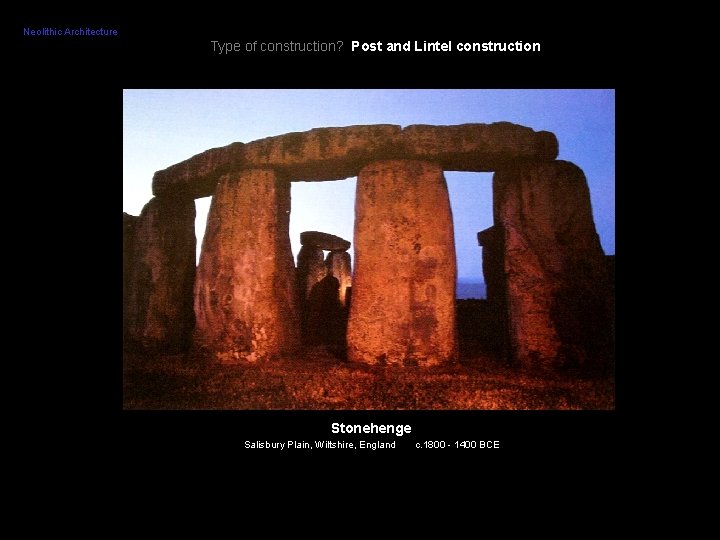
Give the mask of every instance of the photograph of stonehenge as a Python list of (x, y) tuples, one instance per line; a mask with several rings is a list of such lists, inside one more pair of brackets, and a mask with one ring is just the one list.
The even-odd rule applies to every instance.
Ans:
[[(151, 196), (138, 215), (123, 214), (123, 409), (613, 409), (615, 396), (614, 255), (605, 255), (596, 227), (587, 179), (580, 165), (558, 158), (563, 142), (554, 133), (506, 121), (484, 123), (395, 125), (375, 124), (312, 128), (209, 149), (154, 173)], [(476, 232), (478, 270), (485, 280), (486, 298), (459, 299), (455, 227), (446, 178), (448, 171), (492, 173), (492, 226)], [(300, 250), (293, 254), (290, 231), (293, 182), (339, 182), (356, 176), (353, 237), (340, 237), (335, 230), (305, 230), (299, 234)], [(212, 196), (203, 238), (196, 238), (196, 199)]]

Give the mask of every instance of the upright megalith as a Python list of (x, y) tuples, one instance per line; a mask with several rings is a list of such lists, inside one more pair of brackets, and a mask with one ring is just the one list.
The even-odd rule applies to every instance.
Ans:
[(606, 363), (609, 357), (611, 316), (608, 299), (608, 284), (605, 259), (593, 221), (588, 186), (583, 172), (571, 162), (558, 161), (547, 163), (522, 164), (502, 169), (495, 173), (493, 181), (495, 223), (502, 236), (504, 287), (511, 354), (524, 366), (533, 368), (592, 367)]
[(314, 285), (324, 278), (327, 272), (325, 264), (325, 256), (323, 250), (317, 247), (310, 245), (303, 245), (301, 248), (297, 258), (297, 277), (299, 296), (301, 300), (307, 298)]
[(482, 267), (484, 279), (486, 286), (486, 292), (488, 304), (492, 305), (494, 309), (502, 309), (504, 305), (504, 297), (505, 279), (503, 262), (504, 258), (503, 233), (501, 225), (495, 225), (478, 233), (478, 242), (482, 248)]
[(123, 340), (125, 344), (129, 341), (128, 324), (128, 315), (127, 311), (129, 304), (129, 295), (131, 288), (131, 277), (133, 265), (133, 251), (135, 227), (139, 216), (133, 216), (123, 212)]
[(455, 360), (458, 352), (455, 321), (456, 264), (452, 217), (446, 183), (440, 166), (430, 162), (407, 160), (387, 160), (371, 163), (360, 170), (357, 184), (355, 226), (355, 269), (353, 281), (353, 295), (347, 333), (348, 358), (353, 361), (427, 366)]
[(195, 205), (192, 199), (154, 198), (145, 205), (137, 220), (124, 217), (126, 258), (125, 263), (125, 280), (124, 309), (126, 346), (155, 349), (173, 352), (185, 349), (188, 345), (194, 322), (192, 293), (195, 274), (195, 258), (196, 244), (194, 224), (195, 218)]
[(507, 321), (506, 280), (504, 265), (504, 235), (502, 225), (497, 224), (478, 233), (478, 242), (482, 249), (482, 268), (486, 288), (489, 328), (483, 329), (476, 329), (479, 333), (483, 330), (489, 330), (489, 344), (506, 360), (512, 360), (509, 356)]
[(196, 322), (194, 341), (197, 348), (224, 363), (269, 359), (294, 350), (298, 344), (299, 332), (294, 275), (295, 271), (289, 237), (290, 183), (270, 169), (250, 169), (222, 176), (210, 208), (195, 286), (195, 308)]
[(310, 320), (310, 297), (314, 288), (327, 274), (325, 263), (323, 250), (317, 247), (310, 245), (303, 245), (301, 248), (297, 258), (296, 280), (298, 295), (300, 324), (301, 328), (301, 335), (305, 344), (310, 344), (315, 333), (311, 328), (314, 326)]
[(313, 287), (306, 302), (304, 314), (306, 318), (304, 340), (305, 344), (311, 346), (324, 345), (330, 348), (331, 352), (344, 356), (345, 348), (345, 337), (347, 325), (347, 311), (339, 301), (339, 281), (329, 273)]
[(123, 212), (123, 295), (124, 303), (126, 303), (129, 290), (129, 281), (133, 264), (133, 248), (136, 224), (138, 220), (138, 216), (133, 216)]

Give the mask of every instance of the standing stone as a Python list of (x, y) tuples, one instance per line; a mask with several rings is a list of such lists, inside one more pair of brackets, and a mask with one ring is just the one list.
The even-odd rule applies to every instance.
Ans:
[(606, 270), (608, 275), (609, 291), (610, 316), (611, 326), (612, 353), (611, 356), (614, 357), (615, 336), (615, 255), (606, 255)]
[[(306, 345), (327, 344), (333, 350), (344, 355), (345, 345), (345, 332), (347, 324), (346, 290), (350, 283), (350, 255), (344, 252), (351, 246), (350, 242), (332, 234), (316, 231), (306, 231), (299, 234), (302, 247), (298, 257), (298, 287), (301, 304), (301, 321), (303, 340)], [(324, 258), (323, 250), (331, 250), (328, 259)]]
[(563, 161), (547, 163), (523, 164), (497, 171), (493, 180), (495, 224), (500, 225), (505, 253), (503, 261), (508, 320), (509, 343), (512, 356), (526, 368), (595, 367), (607, 362), (610, 343), (610, 311), (608, 305), (608, 288), (605, 258), (594, 225), (588, 187), (583, 173), (576, 165)]
[(289, 237), (290, 184), (270, 170), (252, 169), (224, 175), (220, 180), (210, 208), (195, 286), (195, 344), (201, 351), (209, 353), (221, 362), (230, 363), (242, 360), (253, 361), (272, 358), (294, 350), (299, 341), (299, 326), (294, 278), (295, 271)]
[(347, 333), (348, 357), (352, 361), (430, 366), (456, 359), (458, 351), (455, 322), (456, 264), (452, 217), (446, 183), (441, 168), (433, 163), (408, 160), (387, 160), (371, 163), (360, 170), (357, 183), (355, 227), (355, 269), (350, 317)]
[(478, 233), (478, 242), (482, 248), (482, 267), (486, 290), (487, 301), (497, 309), (501, 309), (504, 304), (504, 296), (505, 280), (503, 263), (504, 259), (503, 256), (504, 252), (502, 226), (500, 225), (495, 225)]
[(489, 336), (488, 343), (501, 357), (507, 360), (509, 354), (507, 340), (507, 313), (506, 290), (506, 278), (504, 268), (504, 237), (502, 225), (497, 224), (478, 233), (478, 241), (482, 249), (482, 269), (486, 287), (487, 305), (490, 315), (487, 321), (489, 327), (483, 330), (490, 331), (485, 334)]
[(300, 299), (307, 299), (314, 285), (323, 279), (327, 273), (327, 269), (325, 265), (325, 258), (323, 250), (316, 247), (308, 246), (302, 246), (297, 258), (297, 277)]
[(351, 259), (350, 254), (345, 251), (330, 251), (325, 262), (328, 273), (337, 279), (339, 283), (339, 300), (342, 306), (347, 307), (347, 290), (352, 284), (352, 280)]
[(128, 326), (128, 317), (129, 295), (131, 288), (131, 277), (133, 265), (133, 251), (135, 228), (138, 218), (137, 216), (133, 216), (123, 212), (123, 343), (127, 344), (129, 339)]
[(347, 312), (340, 302), (339, 297), (339, 280), (328, 273), (323, 279), (314, 286), (307, 300), (306, 307), (306, 326), (305, 343), (312, 346), (323, 344), (328, 346), (332, 352), (344, 355), (345, 347), (345, 337), (347, 322)]
[(192, 293), (195, 274), (196, 241), (195, 236), (195, 205), (192, 199), (153, 198), (145, 206), (135, 222), (126, 270), (125, 325), (127, 345), (166, 352), (178, 352), (188, 347), (194, 321)]
[(133, 264), (133, 250), (135, 230), (138, 219), (138, 216), (133, 216), (123, 212), (123, 294), (124, 304), (127, 304), (127, 295), (129, 291), (129, 278), (130, 280)]

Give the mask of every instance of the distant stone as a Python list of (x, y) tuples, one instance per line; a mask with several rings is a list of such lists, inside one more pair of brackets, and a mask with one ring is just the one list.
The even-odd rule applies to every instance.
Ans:
[(347, 292), (352, 284), (352, 278), (351, 259), (350, 254), (345, 251), (331, 251), (328, 255), (325, 264), (327, 267), (327, 272), (338, 280), (339, 284), (339, 300), (342, 306), (347, 306)]
[(305, 343), (312, 346), (322, 344), (329, 345), (333, 351), (340, 352), (345, 350), (345, 331), (347, 320), (347, 312), (339, 301), (339, 280), (330, 274), (326, 274), (324, 278), (314, 285), (308, 296), (306, 306), (306, 326)]
[[(508, 355), (507, 336), (507, 310), (506, 293), (507, 279), (504, 266), (504, 237), (502, 225), (497, 224), (478, 233), (478, 241), (482, 249), (482, 265), (483, 275), (486, 287), (486, 295), (490, 325), (494, 330), (488, 341), (492, 341), (493, 347), (506, 359)], [(475, 329), (479, 332), (486, 329)]]
[(345, 251), (349, 249), (352, 243), (340, 237), (327, 233), (315, 231), (306, 231), (301, 233), (300, 238), (301, 244), (304, 246), (309, 246), (324, 250), (335, 251)]
[(503, 266), (504, 256), (504, 250), (503, 243), (504, 237), (501, 225), (495, 225), (478, 233), (478, 239), (479, 245), (483, 247), (482, 254), (482, 265), (488, 303), (496, 304), (496, 308), (501, 308), (504, 304), (505, 271)]
[(318, 282), (326, 276), (327, 270), (324, 259), (325, 259), (324, 253), (322, 249), (309, 245), (304, 245), (298, 254), (296, 271), (297, 275), (300, 294), (300, 298), (307, 298), (312, 287)]
[(323, 250), (314, 246), (304, 245), (298, 254), (297, 261), (296, 276), (298, 292), (300, 322), (301, 324), (301, 332), (303, 339), (306, 343), (310, 343), (311, 334), (309, 327), (310, 304), (309, 300), (314, 287), (327, 276), (327, 269), (325, 265), (324, 254)]

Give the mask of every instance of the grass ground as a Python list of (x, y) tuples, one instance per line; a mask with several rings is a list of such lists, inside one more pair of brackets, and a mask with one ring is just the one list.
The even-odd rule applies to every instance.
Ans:
[(506, 367), (490, 356), (479, 354), (453, 365), (439, 368), (425, 368), (370, 366), (339, 361), (319, 347), (298, 358), (290, 358), (264, 363), (236, 365), (214, 365), (179, 355), (135, 355), (127, 352), (124, 359), (124, 409), (350, 409), (370, 410), (381, 409), (494, 409), (517, 410), (542, 409), (613, 409), (615, 392), (614, 375), (583, 377), (568, 373), (557, 374), (531, 373)]
[(223, 365), (213, 364), (188, 356), (126, 354), (124, 360), (124, 409), (329, 409), (333, 410), (474, 409), (532, 410), (541, 409), (613, 409), (615, 400), (614, 374), (596, 375), (565, 373), (532, 373), (509, 367), (500, 361), (503, 331), (484, 300), (460, 300), (458, 304), (457, 319), (461, 361), (454, 365), (436, 368), (373, 366), (342, 361), (331, 354), (321, 345), (309, 349), (300, 356), (256, 364)]

